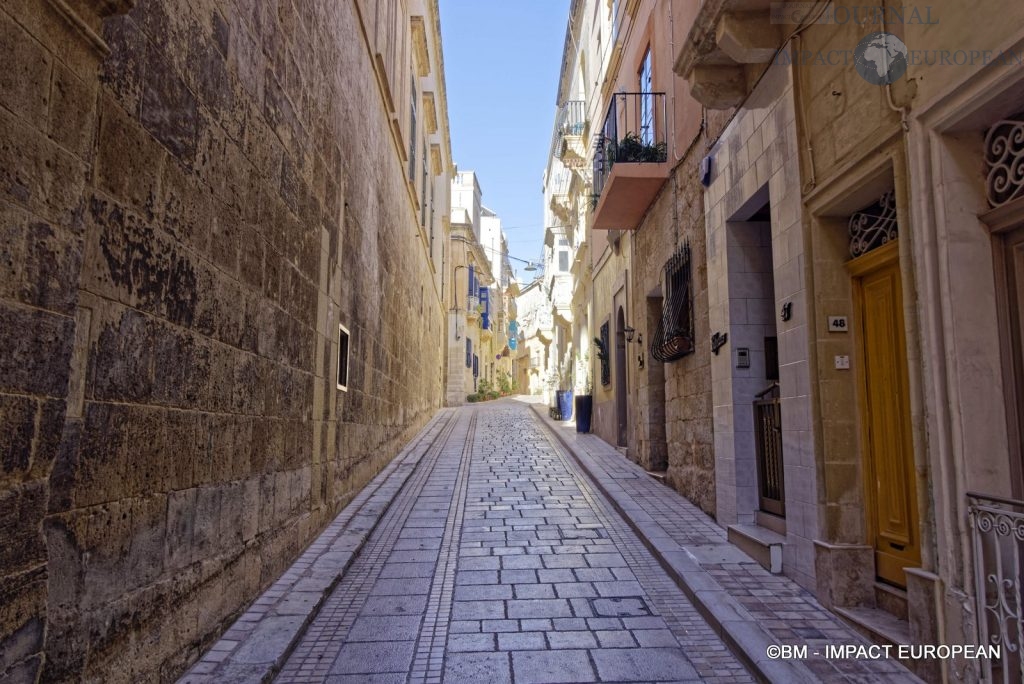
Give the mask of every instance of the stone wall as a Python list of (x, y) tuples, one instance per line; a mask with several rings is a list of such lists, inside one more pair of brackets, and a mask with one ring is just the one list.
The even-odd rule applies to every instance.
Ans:
[[(591, 431), (610, 444), (616, 445), (618, 441), (618, 430), (615, 393), (616, 335), (616, 313), (615, 304), (617, 296), (625, 300), (626, 276), (630, 262), (630, 237), (619, 233), (615, 246), (608, 243), (608, 231), (591, 231), (595, 237), (595, 248), (601, 247), (602, 252), (593, 269), (592, 309), (590, 319), (593, 338), (600, 338), (601, 326), (608, 324), (608, 348), (609, 384), (603, 384), (601, 376), (601, 363), (595, 356), (593, 390), (593, 407)], [(628, 388), (629, 359), (627, 344), (627, 384)]]
[[(661, 466), (667, 469), (666, 480), (672, 487), (712, 516), (715, 512), (715, 469), (711, 402), (710, 331), (708, 320), (707, 261), (705, 244), (703, 189), (695, 172), (707, 146), (698, 143), (676, 165), (669, 179), (632, 238), (634, 263), (643, 266), (633, 269), (632, 308), (641, 324), (636, 326), (644, 340), (645, 369), (638, 371), (634, 421), (638, 446), (636, 460), (648, 468)], [(671, 363), (662, 363), (650, 356), (650, 348), (663, 301), (664, 264), (685, 241), (690, 245), (696, 349), (694, 353)], [(684, 149), (691, 141), (681, 141)]]
[[(79, 28), (45, 1), (15, 0), (0, 7), (0, 50), (5, 68), (0, 78), (0, 347), (0, 536), (0, 679), (166, 681), (174, 678), (242, 607), (275, 577), (440, 404), (444, 318), (431, 277), (398, 142), (365, 37), (381, 34), (374, 15), (359, 17), (355, 3), (182, 0), (141, 0), (125, 15), (98, 19), (132, 3), (72, 2), (85, 21)], [(349, 392), (335, 389), (338, 322), (352, 331)]]

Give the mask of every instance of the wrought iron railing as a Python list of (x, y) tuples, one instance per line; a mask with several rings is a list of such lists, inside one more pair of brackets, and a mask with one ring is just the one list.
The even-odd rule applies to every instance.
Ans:
[(758, 395), (753, 403), (755, 427), (756, 449), (756, 467), (758, 479), (759, 506), (762, 511), (785, 517), (784, 470), (781, 413), (778, 383), (774, 384)]
[(563, 197), (569, 193), (572, 181), (572, 172), (567, 169), (560, 169), (549, 177), (548, 184), (553, 197)]
[(567, 149), (565, 138), (569, 136), (581, 136), (586, 128), (586, 103), (582, 101), (568, 101), (558, 110), (552, 135), (551, 150), (552, 156), (562, 159)]
[(685, 242), (666, 263), (664, 281), (666, 285), (666, 296), (662, 305), (662, 314), (651, 340), (650, 353), (656, 360), (666, 363), (678, 360), (694, 352), (695, 348), (691, 254), (689, 243)]
[(596, 196), (600, 195), (615, 163), (662, 163), (667, 161), (667, 152), (665, 94), (658, 92), (637, 92), (633, 93), (617, 93), (613, 95), (602, 129), (594, 138), (593, 159), (593, 190)]
[(997, 646), (1001, 649), (1001, 658), (988, 658), (977, 661), (981, 669), (981, 682), (1024, 682), (1021, 653), (1024, 642), (1024, 625), (1022, 621), (1022, 569), (1021, 558), (1024, 551), (1024, 502), (968, 492), (969, 516), (973, 544), (977, 627), (980, 647)]
[(610, 337), (609, 322), (604, 322), (600, 328), (600, 336), (597, 340), (599, 343), (598, 348), (600, 363), (600, 379), (603, 386), (607, 386), (611, 384), (609, 351), (610, 347)]

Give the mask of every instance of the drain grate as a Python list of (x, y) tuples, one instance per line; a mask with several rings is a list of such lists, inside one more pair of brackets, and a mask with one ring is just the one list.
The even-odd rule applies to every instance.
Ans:
[(600, 617), (643, 617), (652, 615), (651, 609), (642, 597), (597, 598), (591, 599), (591, 606), (595, 614)]

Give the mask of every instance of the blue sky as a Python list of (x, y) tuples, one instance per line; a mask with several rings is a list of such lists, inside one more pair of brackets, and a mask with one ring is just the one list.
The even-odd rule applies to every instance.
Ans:
[[(542, 177), (554, 119), (556, 93), (570, 0), (439, 0), (446, 83), (453, 158), (461, 170), (476, 170), (483, 193), (483, 204), (500, 215), (509, 241), (510, 256), (534, 260), (540, 255), (543, 235)], [(511, 261), (522, 282), (532, 274), (522, 272), (523, 263)]]

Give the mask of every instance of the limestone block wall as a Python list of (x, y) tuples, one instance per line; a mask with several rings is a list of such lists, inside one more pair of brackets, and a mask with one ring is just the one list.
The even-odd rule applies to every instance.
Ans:
[[(716, 144), (712, 181), (704, 197), (707, 214), (709, 305), (712, 330), (729, 331), (729, 342), (711, 364), (717, 471), (718, 519), (721, 524), (753, 523), (757, 511), (756, 450), (750, 406), (753, 395), (767, 384), (763, 377), (755, 378), (758, 363), (745, 370), (735, 368), (733, 347), (750, 344), (773, 329), (777, 336), (784, 468), (787, 545), (784, 551), (783, 571), (806, 587), (814, 588), (814, 541), (819, 535), (819, 486), (812, 415), (809, 318), (813, 300), (808, 294), (799, 161), (792, 70), (776, 64), (766, 73), (743, 109), (739, 110)], [(765, 237), (752, 230), (751, 224), (729, 224), (750, 218), (745, 212), (767, 201), (770, 207), (770, 256), (760, 243), (756, 252), (742, 242)], [(765, 305), (765, 266), (771, 264), (771, 307)], [(780, 310), (791, 303), (791, 317), (783, 322)], [(845, 471), (842, 479), (856, 481), (856, 474)]]
[[(666, 479), (671, 486), (709, 514), (715, 514), (715, 462), (711, 402), (710, 335), (708, 316), (707, 265), (705, 242), (703, 191), (696, 173), (706, 145), (697, 145), (681, 160), (677, 160), (672, 174), (632, 238), (634, 259), (638, 267), (633, 270), (632, 309), (639, 324), (634, 325), (644, 338), (645, 369), (638, 370), (634, 403), (639, 448), (638, 461), (649, 467), (662, 459), (667, 468)], [(690, 245), (696, 348), (694, 353), (676, 361), (663, 364), (650, 356), (650, 347), (664, 300), (664, 267), (667, 260), (686, 241)]]
[[(628, 308), (625, 289), (627, 285), (626, 276), (630, 263), (630, 240), (628, 235), (620, 235), (617, 246), (600, 243), (606, 239), (606, 233), (602, 231), (593, 231), (598, 238), (594, 245), (602, 250), (601, 255), (595, 255), (596, 262), (593, 272), (593, 289), (591, 319), (591, 329), (594, 338), (599, 338), (601, 326), (607, 323), (609, 331), (608, 346), (609, 384), (603, 384), (601, 378), (601, 364), (595, 356), (593, 390), (592, 432), (614, 446), (618, 439), (618, 428), (615, 396), (616, 330), (616, 311), (614, 305), (617, 297), (621, 298)], [(627, 388), (629, 381), (629, 347), (634, 345), (627, 345)], [(628, 322), (631, 314), (627, 309), (626, 316)]]
[[(139, 0), (127, 14), (101, 18), (133, 3), (77, 1), (86, 31), (41, 0), (12, 0), (0, 8), (0, 234), (0, 537), (0, 679), (163, 681), (172, 680), (243, 606), (274, 578), (440, 404), (445, 322), (407, 187), (405, 170), (367, 41), (382, 32), (373, 9), (360, 17), (355, 3), (182, 0)], [(352, 333), (348, 392), (335, 389), (339, 322)]]

